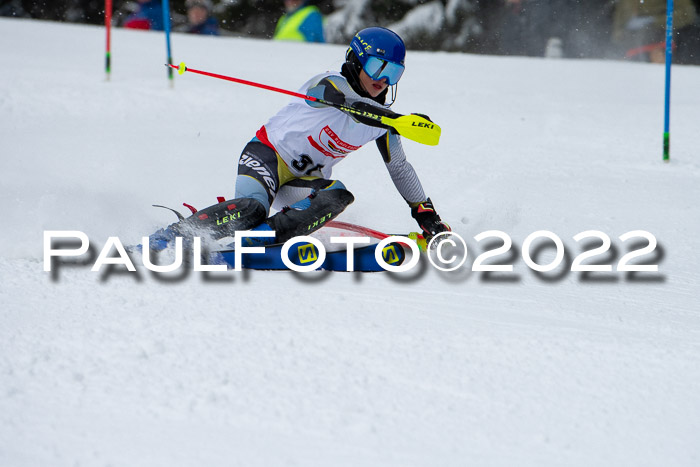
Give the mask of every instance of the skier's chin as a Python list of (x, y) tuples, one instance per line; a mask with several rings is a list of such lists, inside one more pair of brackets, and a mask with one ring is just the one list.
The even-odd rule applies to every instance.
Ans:
[(387, 86), (383, 84), (372, 83), (369, 87), (368, 92), (372, 97), (376, 97), (384, 91)]

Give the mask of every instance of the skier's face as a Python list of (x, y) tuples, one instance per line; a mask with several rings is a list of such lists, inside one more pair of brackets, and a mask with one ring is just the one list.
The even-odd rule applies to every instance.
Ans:
[(206, 21), (208, 17), (208, 12), (206, 8), (202, 6), (198, 5), (194, 5), (188, 9), (187, 14), (189, 23), (192, 25), (198, 26)]
[(373, 80), (364, 70), (360, 70), (360, 81), (365, 91), (369, 93), (371, 97), (376, 97), (384, 91), (388, 86), (386, 78), (383, 78), (379, 80)]

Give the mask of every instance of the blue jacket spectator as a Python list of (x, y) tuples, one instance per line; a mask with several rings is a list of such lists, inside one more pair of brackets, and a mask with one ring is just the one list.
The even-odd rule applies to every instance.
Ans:
[(137, 11), (128, 16), (124, 24), (126, 28), (150, 30), (164, 30), (163, 10), (161, 0), (137, 0), (139, 4), (139, 7)]
[(273, 38), (277, 40), (305, 41), (310, 42), (325, 42), (323, 31), (323, 18), (318, 8), (312, 5), (308, 5), (308, 1), (298, 0), (284, 0), (286, 12), (278, 21)]
[(190, 33), (209, 35), (219, 35), (219, 27), (218, 22), (215, 17), (211, 16), (213, 5), (211, 0), (187, 0), (186, 2), (188, 23), (180, 30)]

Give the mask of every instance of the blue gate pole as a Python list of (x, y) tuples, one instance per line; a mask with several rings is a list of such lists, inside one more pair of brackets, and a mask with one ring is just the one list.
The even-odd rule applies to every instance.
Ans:
[[(170, 39), (171, 26), (170, 17), (170, 9), (169, 0), (163, 0), (163, 12), (164, 26), (166, 41), (166, 55), (167, 64), (171, 65), (172, 63), (171, 44)], [(173, 71), (172, 67), (168, 66), (167, 69), (169, 82), (171, 87), (173, 86)]]
[(664, 125), (663, 148), (663, 158), (664, 162), (669, 162), (670, 158), (670, 91), (671, 73), (672, 55), (673, 33), (673, 15), (674, 5), (673, 0), (667, 0), (666, 42), (665, 61), (665, 108)]

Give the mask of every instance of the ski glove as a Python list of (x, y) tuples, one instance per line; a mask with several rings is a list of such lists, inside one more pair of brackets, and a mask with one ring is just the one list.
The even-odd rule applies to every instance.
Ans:
[(432, 122), (431, 118), (428, 115), (419, 113), (413, 113), (410, 115), (415, 115), (424, 118), (429, 121)]
[(423, 235), (428, 243), (431, 238), (439, 233), (452, 230), (447, 223), (442, 222), (440, 217), (435, 210), (435, 209), (429, 197), (427, 200), (412, 206), (411, 214), (423, 231)]
[[(394, 118), (400, 117), (401, 115), (383, 107), (375, 106), (362, 101), (357, 101), (352, 104), (352, 108), (362, 111), (385, 117)], [(355, 114), (350, 114), (358, 121), (369, 126), (390, 129), (390, 127), (370, 117), (359, 116)]]

